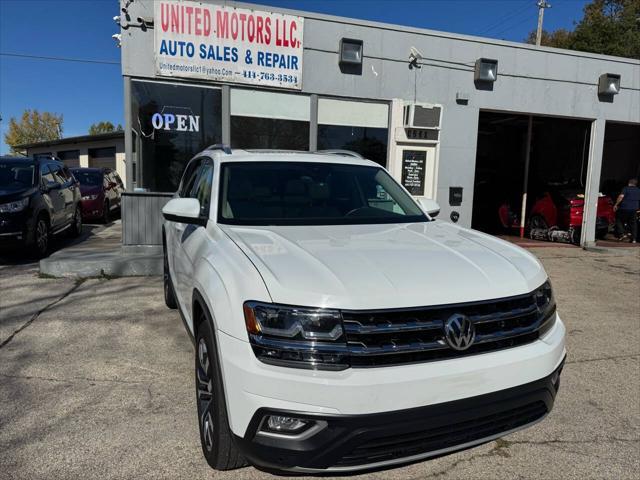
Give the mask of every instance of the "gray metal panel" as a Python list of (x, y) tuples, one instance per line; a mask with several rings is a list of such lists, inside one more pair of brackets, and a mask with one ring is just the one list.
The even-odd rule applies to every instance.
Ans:
[(122, 241), (123, 245), (162, 245), (162, 209), (167, 202), (171, 199), (172, 194), (162, 193), (127, 193), (123, 194), (122, 203)]
[[(261, 10), (284, 12), (304, 16), (304, 52), (302, 93), (369, 100), (414, 99), (414, 91), (418, 101), (443, 105), (442, 131), (440, 135), (437, 197), (442, 207), (440, 218), (448, 218), (452, 209), (447, 202), (449, 185), (464, 186), (463, 205), (454, 209), (460, 213), (460, 226), (471, 226), (479, 110), (486, 110), (569, 117), (592, 120), (640, 123), (640, 64), (638, 60), (535, 46), (531, 45), (365, 21), (256, 5), (251, 7)], [(142, 31), (138, 28), (122, 30), (122, 70), (124, 76), (157, 79), (155, 71), (153, 31)], [(364, 54), (362, 75), (348, 75), (340, 72), (338, 61), (339, 39), (344, 37), (364, 40)], [(473, 80), (474, 62), (481, 57), (499, 60), (498, 78), (492, 89), (476, 88)], [(622, 75), (622, 91), (610, 102), (600, 101), (596, 93), (599, 75), (606, 72)], [(153, 0), (137, 0), (128, 6), (131, 17), (146, 16), (153, 11)], [(407, 68), (409, 51), (413, 45), (425, 56), (421, 70), (412, 71)], [(601, 155), (603, 138), (598, 135), (591, 149)], [(465, 93), (469, 99), (466, 105), (456, 104), (457, 92)], [(202, 0), (206, 3), (248, 6), (233, 1)], [(211, 85), (212, 82), (175, 78), (171, 81)], [(589, 164), (593, 176), (600, 168), (600, 158)], [(593, 188), (587, 201), (596, 201), (597, 191)]]

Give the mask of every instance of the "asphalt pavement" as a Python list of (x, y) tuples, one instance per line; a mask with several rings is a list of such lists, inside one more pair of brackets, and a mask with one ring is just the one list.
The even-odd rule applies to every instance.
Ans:
[[(84, 280), (39, 278), (36, 264), (13, 257), (0, 258), (0, 479), (140, 479), (248, 479), (277, 478), (250, 467), (230, 472), (213, 472), (203, 459), (199, 445), (192, 370), (193, 349), (177, 313), (164, 308), (160, 277), (99, 278)], [(424, 462), (350, 478), (385, 479), (637, 479), (640, 471), (640, 250), (616, 252), (586, 252), (577, 248), (536, 248), (553, 282), (560, 313), (568, 329), (568, 357), (563, 374), (561, 389), (552, 414), (536, 426), (473, 449)]]

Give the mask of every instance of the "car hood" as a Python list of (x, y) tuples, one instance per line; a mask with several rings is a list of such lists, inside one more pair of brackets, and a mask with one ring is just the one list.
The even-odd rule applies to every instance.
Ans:
[(34, 191), (36, 187), (20, 187), (0, 186), (0, 204), (7, 203), (19, 200), (27, 196), (31, 195)]
[(439, 221), (409, 224), (375, 225), (246, 227), (240, 226), (221, 226), (224, 230), (253, 263), (261, 275), (274, 303), (353, 309), (393, 308), (445, 304), (506, 297), (531, 292), (548, 278), (539, 261), (531, 254), (521, 248), (491, 236)]

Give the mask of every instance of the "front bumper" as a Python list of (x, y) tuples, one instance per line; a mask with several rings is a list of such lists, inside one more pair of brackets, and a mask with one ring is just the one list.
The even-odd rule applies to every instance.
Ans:
[(13, 213), (0, 213), (0, 245), (11, 244), (19, 244), (25, 242), (32, 232), (34, 222), (32, 221), (29, 210), (23, 210), (25, 211)]
[[(469, 419), (481, 414), (480, 420), (492, 414), (538, 402), (535, 397), (544, 403), (543, 416), (551, 409), (555, 392), (547, 388), (552, 375), (559, 369), (565, 356), (565, 328), (558, 315), (553, 328), (540, 339), (522, 346), (459, 358), (389, 367), (353, 368), (338, 372), (304, 370), (268, 365), (258, 361), (248, 343), (219, 331), (217, 336), (230, 426), (238, 444), (249, 460), (260, 466), (282, 470), (325, 470), (330, 469), (357, 470), (370, 467), (378, 461), (367, 458), (359, 465), (338, 465), (344, 455), (352, 455), (347, 450), (366, 443), (380, 433), (394, 435), (392, 427), (395, 421), (407, 427), (419, 423), (423, 429), (429, 427), (439, 418), (444, 421), (442, 409), (466, 410)], [(267, 445), (255, 432), (265, 413), (278, 411), (322, 419), (332, 426), (314, 436), (314, 445), (306, 445), (301, 454), (299, 445), (292, 450), (286, 446)], [(457, 439), (454, 447), (444, 447), (448, 451), (470, 446), (465, 439)], [(408, 453), (390, 461), (397, 463), (413, 460), (414, 453)], [(511, 429), (506, 421), (494, 435), (503, 435)], [(438, 450), (418, 453), (418, 459), (437, 455)], [(360, 436), (361, 421), (373, 427), (373, 432), (363, 431)], [(341, 445), (340, 451), (322, 454), (335, 443)], [(513, 397), (506, 405), (496, 401), (500, 396)], [(512, 389), (535, 383), (535, 388), (522, 391)], [(479, 440), (473, 440), (473, 445), (492, 438), (491, 432)], [(540, 418), (534, 418), (514, 428), (520, 428)], [(429, 418), (428, 426), (420, 421), (421, 417)], [(514, 412), (517, 418), (526, 418), (525, 414)], [(524, 394), (525, 405), (518, 403)], [(315, 442), (323, 443), (319, 451)]]
[[(493, 393), (440, 404), (393, 412), (364, 415), (310, 415), (305, 413), (261, 408), (255, 413), (244, 438), (235, 436), (235, 443), (250, 462), (265, 469), (301, 472), (346, 472), (378, 468), (425, 459), (472, 447), (534, 424), (542, 419), (551, 411), (560, 383), (562, 364), (550, 375), (537, 381)], [(303, 433), (293, 438), (259, 431), (265, 415), (284, 415), (315, 421), (320, 429), (308, 437)]]
[(104, 212), (104, 199), (100, 196), (95, 200), (81, 200), (81, 207), (83, 220), (92, 219), (99, 219), (103, 216)]

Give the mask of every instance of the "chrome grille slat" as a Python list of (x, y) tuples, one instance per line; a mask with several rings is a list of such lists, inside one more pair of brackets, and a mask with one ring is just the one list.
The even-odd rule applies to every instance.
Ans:
[(538, 310), (535, 304), (528, 307), (519, 309), (513, 310), (496, 314), (474, 315), (470, 315), (469, 318), (476, 324), (499, 321), (505, 320), (534, 313)]
[(370, 334), (404, 332), (419, 331), (433, 329), (441, 329), (444, 321), (440, 320), (407, 322), (394, 324), (392, 323), (369, 325), (363, 325), (360, 322), (352, 320), (344, 320), (344, 328), (346, 333), (359, 334)]
[[(347, 348), (352, 359), (352, 366), (367, 366), (390, 365), (444, 359), (508, 348), (530, 342), (538, 338), (538, 330), (541, 326), (536, 301), (532, 294), (517, 297), (457, 305), (441, 305), (432, 307), (399, 309), (362, 312), (354, 311), (343, 311), (343, 322), (347, 343)], [(474, 343), (468, 350), (460, 351), (452, 350), (444, 340), (444, 322), (455, 313), (466, 315), (476, 327), (476, 335)]]

